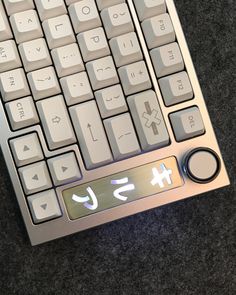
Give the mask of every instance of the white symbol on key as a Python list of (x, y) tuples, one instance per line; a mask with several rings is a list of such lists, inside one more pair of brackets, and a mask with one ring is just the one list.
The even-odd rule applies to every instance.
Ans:
[(114, 191), (113, 196), (118, 199), (122, 201), (127, 201), (128, 197), (122, 196), (121, 193), (134, 190), (135, 188), (134, 184), (128, 184), (129, 180), (127, 177), (122, 179), (116, 180), (111, 180), (111, 184), (116, 185), (126, 184), (128, 185), (126, 185), (119, 188)]
[(163, 164), (161, 164), (160, 168), (161, 166), (162, 173), (159, 172), (157, 168), (152, 168), (152, 172), (154, 177), (151, 182), (152, 185), (154, 186), (158, 184), (160, 188), (164, 188), (165, 186), (164, 181), (165, 179), (170, 186), (172, 183), (171, 177), (172, 173), (173, 173), (171, 169), (167, 169), (165, 165)]
[[(89, 187), (88, 186), (87, 191), (89, 194), (89, 196), (81, 197), (74, 194), (72, 197), (73, 200), (78, 203), (83, 203), (84, 207), (92, 211), (97, 209), (98, 207), (98, 201), (96, 196), (91, 187)], [(93, 204), (88, 203), (91, 199), (92, 203)]]

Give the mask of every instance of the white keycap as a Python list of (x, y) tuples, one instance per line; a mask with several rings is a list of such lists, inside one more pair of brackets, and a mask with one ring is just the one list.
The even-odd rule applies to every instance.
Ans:
[(16, 41), (18, 44), (35, 39), (42, 37), (43, 37), (43, 33), (41, 27), (38, 16), (35, 10), (29, 10), (21, 12), (11, 15), (10, 20), (13, 31)]
[(164, 45), (175, 41), (175, 32), (169, 14), (166, 13), (161, 15), (145, 20), (142, 24), (143, 31), (149, 48), (150, 49)]
[(22, 70), (24, 69), (15, 69), (17, 70), (13, 70), (6, 72), (0, 74), (0, 89), (1, 95), (4, 101), (6, 102), (14, 99), (19, 98), (30, 95), (30, 92), (24, 71)]
[(130, 65), (124, 66), (122, 67), (118, 70), (123, 87), (125, 94), (128, 95), (145, 90), (146, 90), (152, 87), (152, 85), (150, 79), (145, 62), (141, 61)]
[(30, 86), (34, 99), (35, 100), (37, 100), (55, 95), (60, 93), (61, 92), (57, 77), (55, 71), (53, 67), (47, 67), (49, 68), (44, 68), (30, 73), (27, 75)]
[(32, 71), (51, 65), (52, 63), (51, 57), (46, 44), (45, 39), (40, 38), (35, 40), (26, 42), (19, 45), (19, 49), (20, 53), (23, 63), (25, 71), (28, 72)]
[(166, 7), (165, 0), (134, 0), (134, 2), (140, 21), (142, 21), (145, 19), (162, 14), (166, 12)]
[(39, 120), (35, 107), (32, 97), (26, 97), (21, 99), (12, 101), (6, 104), (6, 108), (11, 125), (12, 129), (15, 130), (31, 126), (32, 125), (36, 124), (40, 121)]
[(90, 79), (93, 89), (96, 90), (110, 86), (119, 83), (119, 79), (118, 78), (117, 73), (112, 57), (107, 57), (103, 58), (87, 63), (86, 66)]
[(121, 67), (121, 66), (136, 62), (143, 59), (143, 55), (137, 38), (136, 33), (132, 32), (127, 34), (114, 38), (110, 40), (110, 44), (114, 59), (117, 67)]
[(87, 74), (86, 72), (83, 72), (76, 74), (62, 78), (60, 81), (66, 101), (68, 106), (80, 103), (91, 99), (94, 97), (93, 92), (90, 85)]
[(59, 217), (62, 215), (61, 212), (59, 204), (54, 190), (49, 190), (44, 192), (36, 194), (27, 198), (30, 210), (33, 220), (34, 223), (36, 224), (54, 219)]
[(169, 144), (169, 137), (165, 123), (162, 114), (156, 95), (154, 91), (149, 90), (130, 97), (128, 97), (128, 102), (137, 132), (141, 143), (142, 149), (147, 151), (163, 147)]
[(65, 0), (65, 1), (68, 6), (76, 2), (78, 2), (78, 0)]
[(92, 169), (109, 163), (112, 161), (112, 157), (110, 149), (108, 143), (103, 125), (95, 101), (91, 101), (71, 107), (70, 110), (73, 122), (77, 135), (80, 146), (84, 159), (87, 169)]
[(67, 15), (64, 15), (46, 20), (43, 23), (43, 27), (50, 50), (51, 49), (70, 44), (70, 43), (74, 43), (76, 41), (69, 18)]
[(14, 159), (17, 166), (17, 167), (24, 166), (30, 164), (34, 162), (38, 162), (44, 158), (37, 134), (36, 133), (32, 133), (27, 135), (16, 138), (10, 141), (10, 144)]
[(52, 185), (49, 174), (48, 169), (45, 162), (43, 162), (45, 161), (41, 162), (20, 168), (19, 169), (19, 174), (21, 179), (25, 194), (27, 195), (39, 192), (48, 189), (52, 187)]
[(101, 15), (107, 35), (109, 39), (127, 33), (134, 31), (134, 28), (132, 20), (127, 4), (124, 3), (104, 9), (101, 13)]
[(96, 0), (99, 10), (103, 10), (105, 8), (119, 4), (124, 3), (125, 3), (125, 0)]
[(10, 15), (23, 11), (29, 10), (34, 8), (34, 4), (33, 0), (3, 0), (4, 3), (7, 11), (8, 15)]
[(54, 63), (57, 73), (59, 77), (67, 76), (84, 70), (84, 66), (78, 45), (75, 43), (68, 45), (54, 49), (51, 52)]
[(115, 160), (120, 160), (140, 153), (141, 152), (134, 128), (131, 118), (129, 114), (124, 114), (116, 117), (110, 118), (105, 120), (104, 123), (109, 140)]
[(37, 102), (37, 106), (41, 120), (46, 136), (48, 144), (50, 149), (54, 149), (58, 148), (75, 143), (76, 141), (73, 129), (70, 120), (64, 100), (62, 95), (57, 96), (53, 97)]
[(153, 62), (157, 77), (161, 77), (169, 75), (183, 70), (184, 68), (184, 64), (182, 56), (180, 50), (179, 45), (176, 43), (172, 43), (167, 45), (151, 50), (151, 57)]
[(9, 41), (0, 42), (0, 73), (3, 72), (20, 67), (21, 67), (21, 62), (16, 45), (14, 41), (12, 40), (7, 40)]
[(110, 54), (110, 50), (108, 44), (103, 28), (97, 28), (92, 30), (84, 32), (85, 33), (80, 33), (77, 38), (78, 38), (78, 42), (82, 53), (83, 59), (85, 62), (100, 58), (106, 56)]
[(159, 83), (163, 96), (166, 105), (169, 106), (177, 104), (193, 98), (193, 90), (187, 73), (185, 72), (181, 72), (176, 74), (159, 79)]
[(58, 186), (72, 182), (78, 181), (82, 177), (79, 168), (78, 163), (74, 154), (75, 153), (69, 153), (61, 156), (55, 157), (48, 160), (49, 170), (50, 170), (54, 185)]
[(41, 21), (43, 21), (47, 19), (59, 16), (67, 13), (66, 7), (63, 0), (36, 0), (35, 3), (40, 17)]
[(85, 31), (87, 31), (91, 29), (96, 28), (102, 25), (101, 22), (96, 5), (94, 1), (95, 0), (83, 0), (78, 2), (77, 2), (69, 7), (69, 12), (75, 32), (78, 33)]
[(108, 88), (103, 89), (96, 92), (95, 93), (96, 100), (98, 104), (99, 108), (102, 118), (106, 118), (109, 117), (128, 111), (127, 104), (124, 96), (123, 91), (120, 85), (116, 85)]
[(8, 20), (7, 16), (6, 16), (4, 8), (2, 2), (0, 2), (0, 41), (4, 41), (12, 38), (12, 35)]

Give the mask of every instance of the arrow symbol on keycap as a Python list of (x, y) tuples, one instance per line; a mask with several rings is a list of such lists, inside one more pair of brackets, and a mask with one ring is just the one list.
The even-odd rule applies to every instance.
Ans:
[(25, 152), (30, 150), (30, 148), (26, 145), (25, 144), (23, 151)]
[(68, 167), (66, 167), (62, 166), (62, 171), (64, 172), (68, 170)]
[(38, 181), (39, 179), (37, 174), (36, 174), (31, 178), (34, 180)]
[(43, 210), (46, 210), (47, 206), (47, 204), (42, 204), (41, 207)]

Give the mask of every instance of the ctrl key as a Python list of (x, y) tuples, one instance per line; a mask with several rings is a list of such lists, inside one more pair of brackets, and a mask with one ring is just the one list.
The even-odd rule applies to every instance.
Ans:
[(61, 210), (58, 202), (56, 194), (54, 190), (50, 190), (34, 195), (33, 195), (27, 198), (30, 210), (33, 220), (34, 223), (37, 224), (57, 218), (61, 216), (62, 216)]

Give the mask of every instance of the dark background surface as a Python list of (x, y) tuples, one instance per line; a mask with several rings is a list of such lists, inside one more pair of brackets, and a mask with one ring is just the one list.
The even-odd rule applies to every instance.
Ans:
[(236, 171), (235, 158), (235, 147), (236, 77), (236, 27), (235, 23), (236, 13), (236, 0), (230, 0), (175, 0), (178, 10), (215, 129), (232, 182), (232, 186), (197, 197), (156, 209), (46, 244), (32, 248), (29, 243), (2, 155), (0, 154), (0, 294), (40, 294), (78, 294), (84, 295), (108, 294), (129, 295), (138, 294), (179, 295), (191, 294), (204, 295), (236, 295), (236, 260), (235, 175)]

